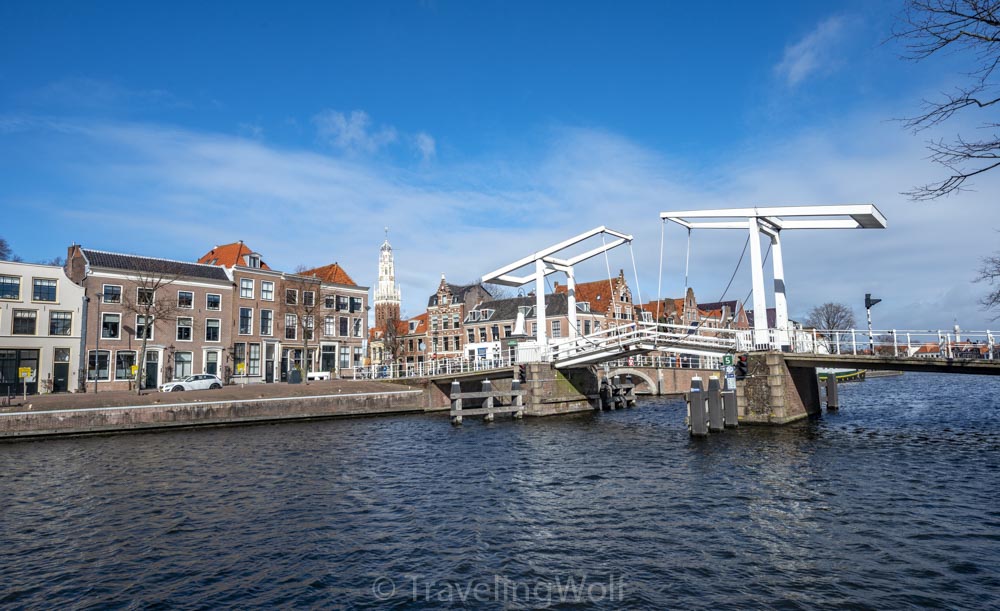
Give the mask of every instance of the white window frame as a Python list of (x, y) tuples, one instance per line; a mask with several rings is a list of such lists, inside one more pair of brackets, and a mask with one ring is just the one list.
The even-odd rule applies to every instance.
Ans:
[[(255, 285), (254, 279), (248, 278), (241, 278), (240, 280), (239, 295), (241, 299), (254, 299)], [(249, 288), (249, 295), (244, 294), (246, 288)]]
[(270, 313), (270, 327), (266, 333), (262, 326), (260, 329), (260, 335), (266, 337), (272, 337), (274, 328), (274, 311), (270, 309), (261, 309), (260, 321), (262, 325), (265, 319), (264, 312)]
[[(156, 299), (156, 289), (150, 289), (147, 287), (136, 287), (136, 304), (140, 305), (144, 305), (154, 303)], [(140, 294), (142, 294), (142, 292), (146, 292), (150, 293), (149, 302), (145, 302), (140, 298)]]
[[(122, 336), (122, 315), (119, 313), (115, 313), (103, 312), (99, 321), (99, 336), (100, 340), (120, 340)], [(117, 317), (118, 321), (118, 335), (113, 337), (105, 337), (103, 334), (103, 322), (105, 316), (110, 316)]]
[[(177, 305), (178, 309), (194, 309), (194, 291), (184, 290), (177, 290)], [(183, 292), (191, 295), (190, 306), (181, 306), (181, 295)]]
[[(298, 336), (297, 332), (298, 318), (295, 314), (286, 313), (284, 322), (285, 330), (285, 340), (290, 341), (296, 341)], [(293, 332), (292, 337), (288, 337), (288, 331), (290, 328)]]
[[(72, 336), (73, 322), (73, 311), (57, 310), (49, 310), (49, 322), (47, 331), (47, 335), (54, 337), (61, 337)], [(58, 314), (60, 315), (65, 314), (69, 316), (69, 328), (67, 333), (61, 334), (52, 334), (52, 326), (53, 316)]]
[[(175, 339), (177, 342), (194, 342), (194, 321), (193, 317), (176, 317)], [(182, 327), (186, 327), (190, 329), (189, 334), (189, 339), (180, 339), (180, 331)], [(182, 321), (189, 321), (189, 325), (182, 325)]]
[[(240, 307), (237, 313), (237, 334), (240, 336), (246, 336), (253, 335), (254, 308), (244, 307)], [(250, 314), (249, 319), (249, 323), (247, 327), (248, 331), (247, 332), (243, 332), (241, 324), (243, 310), (249, 310)]]
[[(39, 310), (35, 309), (22, 309), (18, 308), (13, 310), (11, 314), (11, 335), (21, 337), (31, 337), (40, 335), (38, 327), (39, 314)], [(17, 318), (16, 314), (20, 312), (31, 312), (34, 316), (34, 330), (32, 334), (20, 333), (14, 333), (14, 322)], [(120, 331), (120, 325), (119, 327), (119, 333)]]
[[(274, 301), (275, 282), (271, 281), (265, 281), (261, 280), (261, 299), (267, 301)], [(266, 296), (270, 293), (270, 297)]]
[[(298, 289), (286, 288), (285, 292), (284, 305), (298, 305), (299, 302)], [(294, 301), (289, 303), (289, 294), (294, 295)]]
[[(207, 293), (206, 296), (205, 306), (207, 311), (222, 311), (222, 298), (221, 294)], [(217, 297), (218, 299), (219, 307), (214, 308), (209, 305), (209, 297)]]
[[(144, 334), (148, 328), (148, 340), (153, 340), (155, 335), (155, 324), (146, 325), (144, 321), (143, 326)], [(136, 338), (140, 340), (144, 337), (139, 332), (140, 324), (138, 320), (141, 316), (145, 320), (145, 316), (136, 314), (135, 319), (135, 326), (134, 326)], [(151, 319), (155, 322), (155, 317), (150, 316)]]
[[(45, 277), (33, 277), (31, 291), (32, 291), (31, 302), (49, 304), (58, 303), (59, 299), (59, 286), (58, 279)], [(35, 299), (35, 282), (39, 280), (50, 281), (54, 283), (55, 295), (52, 300), (41, 300)]]
[[(221, 343), (221, 327), (222, 329), (221, 319), (215, 318), (206, 318), (205, 321), (205, 330), (204, 341), (208, 343)], [(218, 339), (214, 340), (208, 339), (208, 331), (210, 327), (209, 323), (214, 321), (214, 322), (218, 323), (217, 330), (218, 328)]]
[[(103, 303), (121, 303), (124, 292), (123, 289), (123, 285), (109, 284), (102, 284), (102, 291), (100, 297)], [(109, 301), (106, 299), (107, 291), (107, 287), (116, 287), (118, 290), (118, 301)]]
[(0, 274), (0, 277), (5, 278), (17, 279), (17, 297), (12, 298), (8, 297), (1, 298), (5, 301), (21, 301), (23, 296), (23, 278), (20, 276), (11, 275), (7, 274)]

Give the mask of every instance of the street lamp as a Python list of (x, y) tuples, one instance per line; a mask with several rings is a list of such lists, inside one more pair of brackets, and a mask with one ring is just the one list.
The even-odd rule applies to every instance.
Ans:
[(865, 305), (867, 318), (869, 341), (871, 354), (874, 356), (875, 352), (874, 347), (874, 341), (872, 328), (871, 311), (871, 307), (881, 302), (881, 298), (872, 298), (870, 293), (866, 293), (865, 298)]

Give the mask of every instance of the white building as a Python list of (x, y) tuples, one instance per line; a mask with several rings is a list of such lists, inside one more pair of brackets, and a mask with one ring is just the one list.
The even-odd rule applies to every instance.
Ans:
[[(75, 392), (80, 386), (81, 356), (81, 334), (84, 327), (84, 289), (70, 281), (62, 267), (46, 265), (10, 262), (0, 262), (0, 391), (3, 395), (20, 394), (26, 389), (28, 394), (55, 392)], [(22, 380), (19, 373), (26, 368), (30, 370), (30, 375)]]

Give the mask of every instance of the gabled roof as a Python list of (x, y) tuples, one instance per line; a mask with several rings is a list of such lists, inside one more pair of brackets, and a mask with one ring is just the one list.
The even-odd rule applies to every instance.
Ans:
[[(469, 322), (481, 322), (490, 323), (498, 321), (511, 321), (516, 320), (519, 308), (524, 307), (531, 308), (525, 316), (526, 320), (535, 318), (534, 308), (536, 301), (534, 296), (525, 296), (484, 302), (474, 307), (470, 312), (481, 312), (485, 310), (494, 310), (488, 319)], [(568, 312), (568, 297), (564, 292), (545, 295), (545, 306), (546, 316), (566, 316)]]
[(127, 254), (117, 253), (81, 248), (80, 251), (84, 256), (91, 267), (98, 267), (142, 273), (193, 278), (200, 278), (228, 282), (229, 278), (221, 267)]
[(353, 286), (357, 286), (356, 284), (339, 264), (335, 262), (331, 264), (297, 273), (297, 275), (304, 276), (314, 276), (327, 283)]
[(697, 305), (699, 310), (711, 311), (720, 310), (724, 308), (728, 308), (729, 312), (733, 314), (737, 313), (738, 304), (738, 300), (728, 300), (730, 301), (725, 301), (706, 303), (698, 303)]
[[(447, 287), (452, 296), (453, 303), (463, 303), (466, 298), (466, 294), (470, 291), (480, 286), (479, 284), (457, 285), (446, 283)], [(437, 292), (436, 292), (428, 297), (428, 307), (434, 307), (440, 304), (436, 304), (437, 296)], [(484, 285), (482, 288), (487, 295), (491, 295)]]
[[(249, 266), (244, 256), (256, 253), (241, 241), (239, 242), (217, 246), (201, 257), (197, 263), (222, 266), (227, 268), (231, 268), (235, 266)], [(271, 269), (262, 259), (260, 265), (260, 269), (270, 270)]]
[(660, 317), (668, 317), (673, 314), (679, 315), (683, 315), (685, 300), (682, 298), (665, 298), (658, 301), (655, 300), (642, 305), (640, 309), (643, 311), (649, 312), (655, 317), (658, 313)]
[[(403, 334), (408, 335), (426, 334), (428, 327), (428, 315), (426, 312), (411, 318), (406, 321), (401, 321), (405, 326), (405, 330)], [(416, 328), (412, 331), (409, 330), (411, 321), (415, 321), (417, 323)]]

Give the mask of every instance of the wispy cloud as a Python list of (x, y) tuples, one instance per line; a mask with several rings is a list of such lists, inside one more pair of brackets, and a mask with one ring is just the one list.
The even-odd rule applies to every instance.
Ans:
[(139, 89), (127, 88), (110, 81), (81, 76), (76, 76), (56, 80), (40, 88), (24, 92), (18, 96), (23, 101), (36, 107), (57, 108), (71, 108), (76, 112), (83, 110), (116, 110), (147, 110), (159, 108), (181, 108), (191, 106), (170, 92), (162, 89)]
[(775, 75), (790, 87), (795, 87), (811, 76), (830, 70), (837, 63), (836, 52), (846, 30), (847, 19), (841, 16), (832, 16), (820, 22), (817, 27), (797, 42), (786, 47), (782, 59), (774, 68)]
[(344, 152), (353, 153), (361, 152), (366, 153), (373, 153), (397, 140), (397, 133), (394, 127), (388, 126), (373, 128), (371, 119), (367, 113), (361, 110), (355, 110), (347, 114), (331, 109), (327, 109), (316, 115), (314, 121), (317, 127), (319, 137), (328, 144)]
[[(390, 226), (407, 313), (418, 314), (442, 271), (453, 281), (468, 281), (537, 249), (600, 224), (635, 234), (634, 250), (620, 249), (579, 268), (578, 279), (599, 279), (622, 268), (645, 300), (658, 294), (660, 212), (666, 210), (768, 205), (804, 205), (868, 202), (877, 204), (890, 220), (889, 231), (799, 231), (783, 236), (788, 293), (793, 316), (827, 300), (855, 303), (868, 291), (884, 299), (878, 314), (885, 324), (929, 328), (958, 320), (966, 328), (987, 326), (974, 300), (978, 286), (970, 284), (979, 257), (996, 249), (991, 196), (1000, 189), (1000, 177), (984, 175), (979, 193), (963, 194), (961, 203), (914, 205), (897, 194), (927, 169), (920, 144), (876, 115), (851, 117), (834, 127), (795, 134), (720, 162), (710, 175), (605, 130), (555, 127), (539, 148), (475, 162), (432, 164), (417, 171), (376, 158), (325, 155), (305, 150), (281, 148), (248, 138), (137, 123), (23, 123), (32, 133), (0, 133), (0, 155), (21, 154), (16, 138), (30, 138), (66, 155), (52, 157), (46, 168), (73, 192), (73, 207), (49, 205), (46, 213), (55, 229), (36, 241), (53, 241), (37, 258), (61, 253), (71, 238), (94, 247), (192, 259), (219, 243), (243, 238), (279, 268), (340, 262), (360, 284), (374, 283), (383, 225)], [(694, 232), (690, 275), (698, 297), (707, 301), (718, 299), (740, 255), (745, 232)], [(662, 295), (678, 295), (682, 291), (686, 233), (667, 225)], [(0, 185), (0, 207), (45, 206), (46, 188), (30, 188)], [(746, 260), (727, 298), (744, 298), (750, 286)], [(112, 210), (129, 210), (141, 201), (143, 214), (108, 214)], [(639, 283), (631, 274), (634, 253)]]
[(434, 138), (425, 132), (420, 132), (414, 136), (414, 146), (423, 161), (428, 161), (434, 158), (436, 154), (436, 143)]

